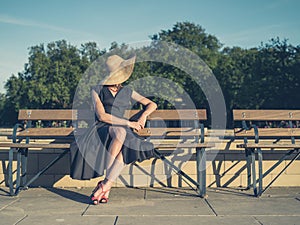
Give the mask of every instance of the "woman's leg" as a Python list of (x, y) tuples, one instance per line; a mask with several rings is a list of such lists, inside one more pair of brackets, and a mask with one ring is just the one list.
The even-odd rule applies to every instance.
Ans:
[[(107, 159), (106, 177), (104, 181), (102, 183), (102, 190), (101, 188), (97, 190), (94, 194), (96, 196), (100, 195), (102, 191), (106, 192), (107, 191), (112, 187), (113, 183), (119, 175), (125, 166), (123, 159), (123, 156), (121, 150), (125, 140), (126, 136), (126, 132), (125, 128), (121, 127), (115, 127), (111, 126), (109, 129), (109, 133), (112, 139), (108, 150), (109, 152)], [(105, 197), (108, 197), (108, 191), (106, 195)]]
[(126, 137), (126, 132), (125, 128), (121, 127), (115, 127), (111, 126), (109, 129), (109, 133), (112, 139), (108, 150), (109, 154), (107, 156), (107, 161), (106, 168), (108, 171), (109, 174), (111, 169), (111, 168), (117, 159), (122, 165), (123, 163), (123, 156), (122, 154), (118, 154), (120, 153)]

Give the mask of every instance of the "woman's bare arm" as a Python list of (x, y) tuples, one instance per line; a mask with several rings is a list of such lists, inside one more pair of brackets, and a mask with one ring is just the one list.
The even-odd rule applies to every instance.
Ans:
[(157, 104), (149, 99), (145, 97), (134, 91), (133, 90), (132, 97), (132, 98), (136, 101), (140, 103), (146, 107), (144, 111), (138, 120), (138, 121), (141, 125), (143, 129), (144, 127), (146, 122), (147, 116), (148, 116), (157, 109)]
[(99, 120), (110, 124), (127, 126), (136, 130), (140, 130), (143, 126), (138, 122), (130, 121), (125, 119), (119, 118), (110, 114), (106, 113), (103, 105), (97, 93), (93, 90), (92, 91), (92, 97), (96, 114)]

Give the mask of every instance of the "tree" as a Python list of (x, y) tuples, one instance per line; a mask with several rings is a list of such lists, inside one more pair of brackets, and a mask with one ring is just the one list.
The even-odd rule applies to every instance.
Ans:
[(34, 46), (29, 49), (29, 54), (28, 63), (25, 64), (23, 72), (18, 73), (18, 76), (12, 75), (6, 83), (5, 87), (7, 91), (6, 96), (7, 104), (6, 108), (10, 108), (14, 115), (22, 108), (33, 108), (37, 109), (42, 108), (71, 108), (75, 91), (78, 83), (82, 75), (89, 66), (93, 60), (94, 60), (104, 52), (100, 51), (95, 43), (91, 42), (82, 45), (80, 50), (63, 40), (60, 41), (52, 42), (46, 45), (42, 44)]
[(299, 52), (300, 46), (295, 47), (290, 44), (285, 40), (281, 41), (278, 37), (270, 40), (270, 42), (260, 47), (260, 52), (259, 61), (255, 68), (255, 72), (260, 78), (261, 85), (260, 92), (260, 97), (263, 97), (265, 101), (262, 105), (263, 108), (300, 108), (299, 93), (300, 89), (299, 84)]
[(222, 45), (216, 37), (205, 32), (205, 29), (200, 26), (190, 22), (179, 22), (174, 25), (172, 29), (167, 30), (163, 30), (157, 34), (153, 35), (151, 39), (154, 40), (159, 40), (168, 42), (172, 42), (176, 44), (186, 48), (190, 50), (199, 56), (203, 60), (213, 69), (216, 65), (217, 56)]
[[(173, 43), (180, 46), (190, 50), (201, 58), (210, 68), (214, 68), (217, 64), (217, 60), (219, 56), (219, 50), (222, 45), (215, 36), (206, 33), (204, 29), (200, 26), (193, 23), (187, 22), (181, 22), (174, 25), (172, 29), (168, 30), (163, 30), (157, 34), (153, 35), (152, 38), (153, 41), (163, 41)], [(183, 88), (188, 94), (192, 99), (195, 104), (195, 106), (199, 108), (208, 107), (207, 100), (203, 93), (199, 88), (198, 84), (190, 76), (180, 69), (170, 65), (157, 64), (156, 66), (152, 66), (152, 72), (158, 76), (164, 77), (168, 79), (172, 80)], [(187, 66), (194, 67), (197, 60), (192, 60), (186, 64)], [(164, 55), (165, 59), (171, 58), (172, 61), (172, 55)], [(197, 70), (201, 71), (204, 69), (200, 66)], [(179, 60), (183, 60), (183, 58)], [(204, 80), (207, 78), (203, 78)]]

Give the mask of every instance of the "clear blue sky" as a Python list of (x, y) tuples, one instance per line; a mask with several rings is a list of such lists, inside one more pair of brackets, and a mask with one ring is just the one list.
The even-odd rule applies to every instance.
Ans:
[(266, 43), (270, 39), (274, 37), (287, 38), (292, 45), (300, 45), (300, 0), (213, 0), (147, 0), (116, 0), (112, 1), (94, 0), (50, 0), (46, 1), (36, 0), (12, 0), (8, 1), (0, 0), (0, 92), (4, 93), (4, 82), (12, 75), (22, 71), (28, 58), (28, 48), (35, 45), (65, 39), (71, 44), (78, 46), (89, 41), (95, 41), (101, 49), (109, 47), (111, 42), (124, 43), (130, 43), (148, 40), (150, 35), (156, 34), (162, 30), (172, 29), (173, 25), (177, 22), (189, 21), (202, 26), (208, 33), (216, 36), (224, 46), (239, 46), (243, 48), (257, 47), (262, 42)]

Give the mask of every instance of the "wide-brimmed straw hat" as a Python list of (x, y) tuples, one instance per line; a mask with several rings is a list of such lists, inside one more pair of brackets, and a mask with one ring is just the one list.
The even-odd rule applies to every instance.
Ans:
[(136, 59), (136, 55), (126, 60), (121, 57), (117, 55), (111, 55), (113, 56), (109, 56), (106, 62), (107, 69), (109, 74), (107, 76), (101, 83), (104, 85), (111, 85), (120, 84), (128, 80), (131, 75), (133, 71), (134, 65)]

